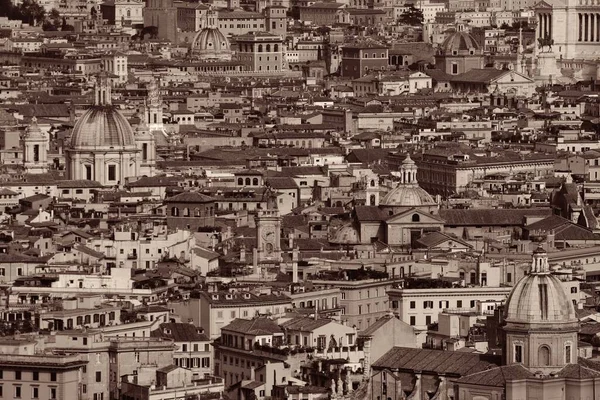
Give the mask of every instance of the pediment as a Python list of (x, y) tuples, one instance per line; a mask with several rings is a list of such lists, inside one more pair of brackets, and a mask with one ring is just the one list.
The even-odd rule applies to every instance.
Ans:
[(550, 9), (554, 8), (548, 3), (544, 1), (539, 1), (541, 2), (536, 3), (533, 7), (534, 10), (541, 9)]
[[(387, 224), (442, 224), (445, 222), (441, 218), (435, 215), (413, 208), (398, 214), (392, 216), (386, 220)], [(418, 219), (417, 221), (414, 219)]]

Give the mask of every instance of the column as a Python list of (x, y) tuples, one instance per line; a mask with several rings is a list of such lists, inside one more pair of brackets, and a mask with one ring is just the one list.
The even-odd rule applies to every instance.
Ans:
[(595, 14), (590, 14), (590, 41), (592, 42), (596, 41), (595, 32)]
[(538, 14), (538, 28), (537, 26), (538, 34), (538, 38), (543, 38), (542, 21), (542, 15), (540, 14)]

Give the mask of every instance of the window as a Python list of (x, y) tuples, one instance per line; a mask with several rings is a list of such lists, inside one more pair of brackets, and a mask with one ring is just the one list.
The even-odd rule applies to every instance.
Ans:
[(458, 65), (455, 63), (453, 63), (452, 66), (452, 74), (458, 74)]
[(430, 308), (433, 309), (433, 301), (424, 301), (423, 304), (423, 308), (426, 309)]
[(457, 308), (462, 308), (462, 300), (457, 300)]
[(507, 273), (507, 282), (512, 282), (512, 273)]
[(426, 325), (430, 325), (431, 323), (431, 316), (426, 316)]
[(15, 398), (21, 398), (21, 394), (22, 390), (21, 386), (15, 386)]
[(38, 381), (39, 379), (39, 372), (35, 371), (32, 374), (32, 380), (34, 381)]
[(114, 165), (109, 165), (108, 168), (108, 180), (111, 181), (115, 181), (116, 179), (116, 166)]
[(39, 388), (37, 387), (32, 387), (32, 399), (36, 399), (39, 398)]
[(21, 380), (22, 376), (22, 375), (21, 371), (15, 371), (15, 380)]
[(50, 399), (53, 400), (57, 399), (57, 388), (50, 388)]
[(521, 344), (516, 344), (514, 347), (514, 362), (519, 363), (523, 362), (523, 357), (522, 359), (523, 353), (523, 348)]
[(95, 375), (96, 382), (101, 382), (102, 380), (101, 371), (97, 371)]
[(567, 364), (571, 363), (571, 345), (569, 344), (568, 343), (565, 347), (565, 363), (567, 363)]
[(576, 294), (578, 292), (578, 288), (576, 287), (571, 287), (571, 292), (572, 294)]
[(411, 301), (410, 303), (410, 307), (411, 309), (415, 309), (416, 307), (416, 303), (415, 301)]
[(92, 166), (90, 165), (85, 165), (85, 170), (86, 178), (87, 180), (91, 180), (93, 179), (92, 172)]
[(416, 324), (416, 316), (410, 316), (410, 324), (411, 326), (415, 326)]
[(50, 376), (50, 380), (54, 382), (57, 381), (57, 377), (56, 372), (51, 372)]

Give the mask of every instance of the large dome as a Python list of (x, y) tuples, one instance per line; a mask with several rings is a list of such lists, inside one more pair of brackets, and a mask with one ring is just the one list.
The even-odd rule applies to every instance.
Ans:
[(471, 34), (465, 31), (457, 31), (452, 34), (446, 38), (442, 45), (442, 51), (448, 54), (452, 54), (453, 51), (467, 51), (472, 50), (476, 51), (480, 49), (480, 45)]
[(133, 130), (126, 118), (113, 105), (97, 105), (90, 108), (75, 124), (71, 138), (71, 148), (79, 148), (118, 147), (135, 146), (135, 142)]
[(532, 272), (520, 280), (513, 289), (506, 302), (504, 310), (504, 318), (507, 323), (528, 324), (534, 324), (577, 323), (578, 321), (573, 304), (567, 295), (559, 278), (551, 274), (548, 267), (546, 254), (543, 249), (539, 249), (534, 252), (534, 256)]
[(360, 234), (357, 228), (351, 223), (347, 223), (336, 230), (332, 232), (329, 241), (330, 243), (339, 244), (360, 244)]
[(392, 190), (386, 195), (379, 204), (383, 206), (399, 206), (412, 207), (436, 205), (436, 204), (432, 196), (423, 189), (418, 186), (406, 186), (401, 184)]
[(229, 40), (225, 36), (218, 28), (207, 27), (199, 31), (196, 35), (192, 44), (192, 55), (204, 59), (217, 59), (215, 60), (231, 59), (231, 52)]

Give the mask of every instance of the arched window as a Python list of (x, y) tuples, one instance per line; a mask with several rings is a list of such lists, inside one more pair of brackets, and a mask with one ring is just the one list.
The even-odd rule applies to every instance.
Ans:
[(373, 187), (375, 187), (375, 180), (371, 180), (370, 182), (370, 186)]
[(262, 52), (263, 50), (262, 44), (259, 44), (258, 47), (258, 52)]
[(278, 52), (279, 50), (278, 44), (274, 44), (274, 52)]
[(179, 209), (176, 207), (172, 207), (171, 212), (171, 216), (179, 216)]
[(420, 218), (419, 214), (413, 214), (412, 217), (412, 222), (420, 222)]
[(200, 211), (200, 209), (199, 208), (195, 208), (194, 212), (194, 216), (196, 217), (200, 217), (201, 216)]
[(373, 193), (370, 197), (370, 204), (371, 206), (375, 206), (376, 201), (376, 197)]
[(303, 149), (306, 145), (306, 144), (304, 140), (303, 139), (302, 144), (301, 142)]
[(186, 207), (187, 208), (184, 208), (183, 212), (183, 216), (186, 217), (190, 217), (190, 209)]
[(266, 52), (270, 52), (271, 51), (271, 47), (270, 44), (267, 44), (266, 47)]
[(258, 178), (253, 178), (253, 186), (257, 186), (259, 185), (259, 181)]
[(243, 178), (239, 177), (241, 178), (238, 178), (238, 185), (241, 186), (243, 185)]
[(250, 186), (251, 182), (250, 178), (246, 178), (245, 180), (245, 184), (246, 186)]
[(543, 345), (539, 347), (538, 352), (538, 364), (541, 366), (549, 366), (550, 364), (550, 350), (548, 346), (544, 345)]
[(131, 17), (131, 10), (129, 9), (128, 8), (126, 13), (128, 18)]

